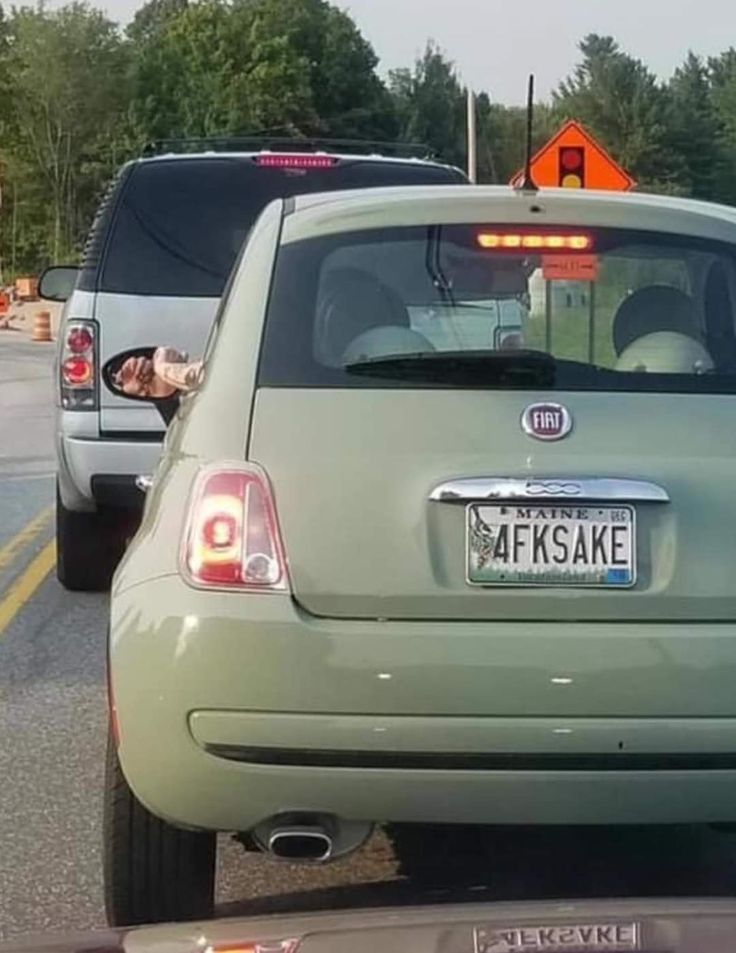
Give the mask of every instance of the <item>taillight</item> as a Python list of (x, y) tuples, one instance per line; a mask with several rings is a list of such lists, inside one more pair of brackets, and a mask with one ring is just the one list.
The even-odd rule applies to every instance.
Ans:
[(183, 568), (188, 579), (194, 586), (244, 590), (255, 592), (279, 592), (288, 590), (287, 566), (272, 493), (266, 474), (256, 465), (238, 464), (208, 469), (201, 474), (194, 491), (184, 543)]
[(67, 335), (67, 346), (70, 351), (75, 354), (80, 354), (90, 350), (93, 346), (94, 342), (94, 338), (89, 328), (82, 326), (72, 326)]
[(98, 406), (96, 375), (97, 350), (96, 341), (96, 327), (94, 322), (79, 320), (67, 324), (64, 330), (60, 360), (60, 386), (62, 406), (68, 410), (96, 410)]
[(84, 357), (69, 357), (62, 363), (62, 376), (65, 384), (71, 386), (82, 386), (88, 384), (92, 378), (93, 374), (93, 366), (91, 362)]
[(281, 940), (264, 940), (252, 942), (210, 943), (205, 948), (204, 953), (297, 953), (301, 941), (296, 938)]
[(322, 169), (331, 168), (337, 165), (339, 160), (335, 157), (324, 155), (289, 153), (284, 154), (264, 153), (254, 157), (254, 162), (258, 165), (266, 167), (293, 169)]

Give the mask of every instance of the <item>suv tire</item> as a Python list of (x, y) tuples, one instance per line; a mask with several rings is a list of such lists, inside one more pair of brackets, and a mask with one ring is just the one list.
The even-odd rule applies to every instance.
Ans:
[(195, 832), (179, 829), (151, 814), (135, 797), (123, 776), (112, 735), (108, 733), (103, 816), (103, 843), (104, 898), (108, 924), (115, 927), (161, 922), (211, 919), (214, 913), (216, 834), (212, 832)]
[(104, 591), (109, 589), (114, 572), (124, 552), (130, 528), (130, 521), (126, 511), (102, 510), (95, 513), (77, 512), (67, 509), (62, 502), (57, 483), (56, 506), (57, 578), (66, 589), (73, 591)]

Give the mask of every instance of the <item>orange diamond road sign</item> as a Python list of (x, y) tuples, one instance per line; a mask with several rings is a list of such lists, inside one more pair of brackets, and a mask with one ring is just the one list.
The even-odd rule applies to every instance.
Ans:
[[(533, 158), (531, 166), (532, 179), (537, 186), (620, 191), (628, 191), (635, 187), (635, 181), (578, 122), (572, 120), (565, 124), (562, 128)], [(523, 182), (523, 171), (519, 171), (509, 183), (516, 188)]]

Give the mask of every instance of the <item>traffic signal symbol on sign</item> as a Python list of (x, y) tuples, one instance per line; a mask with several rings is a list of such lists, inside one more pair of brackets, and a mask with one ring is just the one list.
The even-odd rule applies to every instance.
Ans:
[[(539, 187), (554, 187), (627, 191), (635, 187), (635, 181), (577, 121), (568, 121), (532, 159), (531, 172), (534, 183)], [(524, 179), (523, 169), (513, 177), (510, 184), (519, 189)]]
[(585, 188), (585, 148), (581, 146), (565, 146), (560, 148), (558, 153), (559, 167), (558, 186), (564, 188)]

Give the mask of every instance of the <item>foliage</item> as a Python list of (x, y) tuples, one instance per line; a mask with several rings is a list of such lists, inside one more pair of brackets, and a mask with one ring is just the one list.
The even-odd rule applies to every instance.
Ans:
[(2, 229), (3, 257), (25, 264), (29, 257), (38, 260), (61, 259), (74, 253), (95, 204), (97, 188), (116, 164), (120, 138), (120, 122), (126, 103), (126, 52), (116, 26), (99, 11), (80, 3), (73, 3), (52, 12), (41, 7), (16, 9), (3, 22), (6, 39), (0, 51), (0, 74), (3, 86), (2, 141), (13, 145), (6, 151), (4, 167), (4, 212), (10, 212), (10, 225)]
[[(77, 0), (54, 9), (38, 4), (0, 11), (0, 133), (3, 141), (0, 225), (0, 266), (5, 279), (78, 254), (104, 183), (123, 161), (152, 139), (258, 134), (419, 141), (448, 163), (466, 167), (466, 88), (457, 70), (438, 45), (430, 41), (415, 63), (381, 78), (377, 56), (348, 14), (327, 0), (147, 0), (124, 31), (95, 8)], [(566, 117), (580, 120), (638, 180), (640, 187), (736, 204), (736, 48), (705, 61), (690, 53), (668, 82), (659, 81), (643, 62), (628, 55), (613, 38), (591, 34), (580, 42), (580, 62), (547, 103), (536, 106), (533, 146), (539, 147)], [(524, 109), (495, 102), (490, 89), (477, 94), (478, 174), (481, 182), (506, 182), (523, 165), (526, 121)]]

